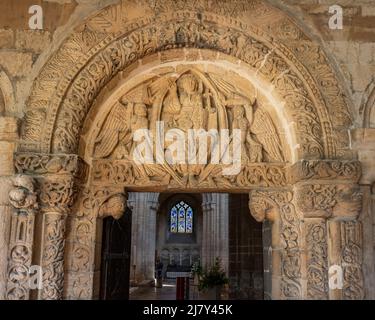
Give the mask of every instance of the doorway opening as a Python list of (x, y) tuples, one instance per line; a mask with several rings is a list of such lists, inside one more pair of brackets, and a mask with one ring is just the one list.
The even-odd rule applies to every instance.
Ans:
[(263, 268), (267, 243), (261, 223), (256, 222), (249, 213), (248, 204), (249, 199), (247, 194), (208, 193), (151, 193), (135, 192), (129, 194), (128, 207), (123, 217), (116, 221), (112, 217), (104, 219), (101, 270), (101, 299), (158, 300), (176, 300), (178, 277), (189, 278), (188, 292), (184, 294), (185, 299), (197, 300), (206, 298), (203, 291), (199, 289), (199, 282), (192, 271), (198, 267), (207, 271), (218, 261), (229, 283), (220, 291), (220, 299), (235, 299), (258, 300), (264, 299), (267, 279), (267, 268)]

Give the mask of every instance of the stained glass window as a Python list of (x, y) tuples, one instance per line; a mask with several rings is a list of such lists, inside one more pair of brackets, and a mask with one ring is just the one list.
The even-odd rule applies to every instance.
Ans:
[(193, 211), (191, 207), (186, 203), (184, 201), (180, 201), (175, 205), (172, 208), (170, 212), (170, 231), (173, 233), (192, 233), (193, 231)]

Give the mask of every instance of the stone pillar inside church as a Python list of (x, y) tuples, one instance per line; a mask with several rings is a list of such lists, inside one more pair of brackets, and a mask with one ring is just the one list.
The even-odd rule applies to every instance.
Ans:
[(216, 257), (220, 257), (221, 263), (224, 270), (228, 272), (229, 254), (229, 233), (228, 200), (229, 194), (211, 193), (204, 193), (202, 205), (203, 213), (203, 227), (202, 250), (202, 266), (211, 266), (215, 261)]
[(156, 239), (156, 215), (158, 207), (158, 193), (129, 193), (128, 206), (132, 211), (132, 226), (131, 255), (130, 278), (134, 283), (138, 284), (144, 281), (153, 280), (154, 278), (155, 257)]

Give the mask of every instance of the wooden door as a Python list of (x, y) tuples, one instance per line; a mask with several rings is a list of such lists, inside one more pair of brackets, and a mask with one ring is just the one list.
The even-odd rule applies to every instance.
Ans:
[(132, 215), (130, 209), (126, 209), (125, 214), (118, 220), (116, 220), (111, 217), (104, 219), (103, 224), (102, 265), (101, 266), (101, 290), (100, 297), (104, 300), (125, 300), (129, 299), (129, 281), (130, 273), (131, 227)]

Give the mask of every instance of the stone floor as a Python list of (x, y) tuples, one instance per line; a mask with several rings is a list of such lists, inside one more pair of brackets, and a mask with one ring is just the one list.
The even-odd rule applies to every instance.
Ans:
[[(129, 296), (130, 300), (176, 300), (176, 284), (175, 280), (165, 280), (162, 288), (151, 287), (151, 286), (138, 287), (138, 289), (132, 291)], [(190, 285), (190, 298), (191, 300), (195, 299), (197, 295), (194, 287)]]

